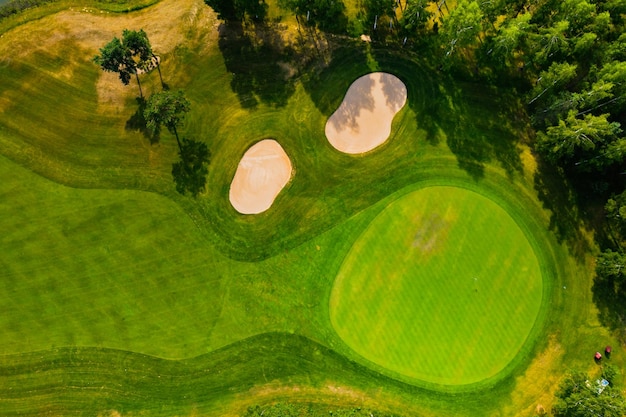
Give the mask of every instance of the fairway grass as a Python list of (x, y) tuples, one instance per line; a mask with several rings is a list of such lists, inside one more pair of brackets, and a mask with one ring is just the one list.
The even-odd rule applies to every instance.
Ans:
[(457, 187), (429, 187), (408, 194), (391, 203), (368, 227), (355, 243), (342, 265), (333, 288), (330, 304), (332, 322), (339, 335), (359, 354), (381, 366), (409, 377), (438, 384), (459, 385), (475, 383), (496, 375), (517, 355), (533, 327), (542, 303), (543, 292), (540, 268), (532, 248), (524, 234), (507, 212), (487, 198), (476, 193)]

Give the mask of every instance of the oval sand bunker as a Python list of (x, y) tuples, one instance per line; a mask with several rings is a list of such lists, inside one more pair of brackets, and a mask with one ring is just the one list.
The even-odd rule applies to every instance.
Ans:
[(349, 88), (343, 101), (337, 110), (331, 115), (326, 124), (325, 131), (327, 137), (332, 146), (342, 152), (353, 154), (363, 153), (371, 150), (386, 142), (391, 132), (391, 126), (393, 118), (406, 102), (407, 96), (407, 89), (403, 82), (395, 76), (387, 73), (375, 72), (358, 78)]
[(266, 139), (257, 143), (248, 149), (240, 161), (231, 185), (229, 194), (230, 202), (237, 211), (243, 214), (257, 214), (265, 211), (270, 208), (274, 200), (279, 193), (290, 180), (292, 173), (291, 161), (279, 143), (271, 139)]

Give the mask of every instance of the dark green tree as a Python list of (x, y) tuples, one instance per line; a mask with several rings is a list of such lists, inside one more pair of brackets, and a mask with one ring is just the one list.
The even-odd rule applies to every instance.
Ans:
[(100, 50), (100, 55), (95, 56), (93, 61), (100, 66), (102, 70), (109, 72), (114, 72), (118, 73), (120, 79), (124, 85), (128, 85), (133, 74), (135, 75), (138, 83), (141, 98), (143, 98), (143, 93), (138, 75), (137, 64), (133, 58), (132, 50), (125, 46), (119, 38), (115, 37)]
[(165, 126), (171, 133), (175, 135), (181, 156), (185, 154), (177, 132), (177, 128), (182, 122), (186, 113), (190, 111), (190, 103), (185, 97), (183, 91), (173, 92), (165, 90), (153, 94), (148, 98), (144, 112), (147, 127), (155, 137), (159, 136), (162, 126)]
[[(622, 288), (626, 283), (626, 257), (622, 254), (608, 249), (599, 255), (596, 261), (596, 275), (602, 280), (611, 282), (616, 287)], [(620, 211), (624, 212), (624, 206), (620, 207)]]
[(382, 24), (384, 20), (387, 21), (395, 19), (395, 14), (396, 0), (363, 0), (362, 3), (367, 13), (367, 20), (369, 24), (373, 24), (378, 18), (378, 24)]
[(162, 87), (165, 88), (160, 67), (159, 59), (154, 53), (146, 32), (142, 29), (138, 31), (125, 29), (123, 32), (122, 42), (125, 47), (129, 49), (136, 63), (137, 68), (149, 73), (155, 66), (157, 68), (159, 75)]
[(587, 157), (600, 155), (600, 153), (588, 151), (598, 151), (607, 149), (608, 145), (618, 139), (617, 134), (621, 132), (619, 123), (608, 121), (608, 113), (597, 116), (588, 113), (583, 117), (577, 117), (576, 111), (570, 111), (566, 119), (559, 121), (558, 125), (548, 127), (545, 132), (539, 132), (537, 146), (550, 160), (556, 163), (562, 163), (571, 161), (581, 163)]
[(345, 6), (342, 0), (279, 0), (278, 4), (282, 8), (291, 12), (295, 15), (299, 24), (303, 24), (314, 28), (318, 28), (323, 31), (336, 33), (345, 31), (347, 20), (345, 13)]
[(493, 53), (497, 60), (510, 65), (514, 65), (515, 57), (520, 49), (520, 46), (524, 40), (531, 32), (531, 25), (530, 21), (533, 16), (529, 13), (521, 13), (516, 17), (506, 20), (499, 28), (493, 40)]
[(206, 185), (206, 179), (208, 172), (208, 166), (210, 157), (210, 153), (205, 143), (183, 138), (181, 148), (179, 153), (181, 160), (173, 165), (172, 172), (177, 191), (183, 195), (189, 193), (195, 197), (205, 189)]
[(536, 101), (542, 99), (561, 90), (565, 86), (576, 76), (577, 65), (564, 62), (559, 63), (554, 63), (545, 71), (541, 72), (534, 87), (530, 93), (531, 98), (527, 104), (531, 105)]
[(427, 23), (433, 14), (427, 8), (430, 2), (426, 0), (406, 0), (406, 3), (402, 11), (401, 17), (398, 23), (399, 24), (402, 35), (412, 37), (425, 28)]
[(458, 50), (474, 45), (478, 40), (480, 43), (480, 34), (482, 30), (483, 13), (478, 3), (473, 0), (460, 0), (457, 5), (443, 21), (443, 26), (439, 32), (441, 36), (446, 56), (451, 56)]

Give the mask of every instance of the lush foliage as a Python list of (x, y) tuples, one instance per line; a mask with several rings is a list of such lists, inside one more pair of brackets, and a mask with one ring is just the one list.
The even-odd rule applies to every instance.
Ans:
[[(128, 85), (133, 74), (135, 75), (140, 91), (140, 97), (143, 98), (143, 93), (139, 77), (139, 71), (148, 72), (158, 65), (158, 60), (154, 54), (149, 40), (146, 33), (143, 29), (138, 31), (125, 29), (123, 32), (122, 39), (115, 37), (100, 50), (100, 55), (95, 56), (93, 60), (96, 64), (100, 65), (101, 69), (108, 72), (116, 72), (124, 85)], [(159, 76), (161, 74), (159, 66)], [(163, 84), (162, 77), (160, 82)]]
[(257, 21), (261, 21), (264, 19), (267, 12), (267, 5), (264, 0), (205, 0), (205, 3), (216, 11), (221, 19), (227, 20), (242, 21), (249, 17)]
[(178, 137), (177, 128), (183, 121), (186, 113), (190, 111), (191, 104), (182, 90), (175, 92), (164, 90), (164, 91), (153, 93), (147, 100), (143, 114), (146, 121), (147, 128), (151, 131), (155, 137), (159, 136), (161, 131), (161, 127), (165, 126), (171, 133), (175, 135), (179, 145), (181, 156), (185, 154), (183, 150)]
[(556, 396), (558, 400), (554, 406), (553, 413), (555, 417), (586, 417), (590, 416), (621, 417), (626, 413), (626, 402), (618, 388), (614, 388), (610, 385), (600, 392), (598, 381), (583, 373), (574, 373), (567, 376), (562, 382)]

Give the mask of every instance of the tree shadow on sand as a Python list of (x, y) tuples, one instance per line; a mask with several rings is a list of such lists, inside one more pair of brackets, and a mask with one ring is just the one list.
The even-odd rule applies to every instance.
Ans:
[(373, 111), (375, 102), (372, 92), (375, 84), (374, 80), (369, 77), (361, 77), (353, 82), (346, 93), (343, 100), (337, 109), (327, 121), (338, 131), (342, 131), (346, 129), (358, 130), (358, 119), (362, 111), (367, 110)]
[(385, 77), (381, 77), (381, 88), (386, 100), (387, 105), (396, 112), (400, 110), (406, 101), (407, 95), (406, 87), (404, 82), (395, 76), (389, 76)]
[(296, 71), (292, 64), (294, 52), (283, 40), (280, 34), (269, 25), (257, 23), (253, 26), (245, 26), (240, 22), (230, 21), (220, 24), (218, 45), (222, 53), (227, 71), (232, 74), (231, 87), (238, 97), (243, 108), (256, 108), (260, 102), (278, 107), (284, 106), (295, 91), (294, 78)]

